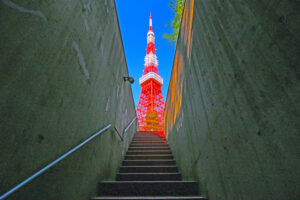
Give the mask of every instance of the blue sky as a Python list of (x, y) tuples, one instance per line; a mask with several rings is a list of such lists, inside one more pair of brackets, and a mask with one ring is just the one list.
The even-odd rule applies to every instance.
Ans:
[(120, 25), (123, 42), (129, 73), (135, 80), (134, 84), (132, 84), (132, 87), (135, 104), (137, 106), (141, 90), (139, 83), (139, 78), (143, 75), (144, 65), (144, 58), (146, 54), (146, 50), (147, 44), (146, 37), (149, 26), (149, 19), (150, 11), (152, 14), (153, 28), (155, 35), (155, 46), (157, 50), (156, 52), (159, 64), (158, 68), (160, 76), (164, 79), (164, 85), (161, 87), (165, 101), (167, 93), (172, 67), (175, 50), (174, 46), (170, 45), (167, 40), (163, 38), (163, 33), (169, 33), (173, 30), (170, 28), (166, 28), (166, 25), (170, 23), (173, 17), (173, 13), (169, 5), (170, 0), (116, 0), (117, 11)]

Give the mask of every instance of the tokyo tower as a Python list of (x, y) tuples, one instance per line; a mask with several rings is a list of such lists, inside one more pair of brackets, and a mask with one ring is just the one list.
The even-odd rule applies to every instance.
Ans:
[(163, 78), (159, 75), (158, 68), (158, 63), (155, 46), (154, 42), (155, 42), (154, 32), (152, 28), (152, 18), (150, 13), (149, 25), (149, 29), (147, 35), (147, 45), (144, 68), (144, 72), (143, 76), (139, 79), (139, 83), (142, 88), (137, 109), (137, 115), (139, 126), (139, 131), (157, 131), (162, 132), (164, 123), (163, 119), (164, 105), (164, 101), (161, 89), (161, 87), (163, 84)]

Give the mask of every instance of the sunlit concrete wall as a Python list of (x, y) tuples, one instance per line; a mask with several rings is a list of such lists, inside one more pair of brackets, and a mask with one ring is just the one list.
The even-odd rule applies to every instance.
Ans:
[(184, 179), (197, 180), (202, 194), (214, 199), (248, 200), (285, 199), (300, 199), (300, 158), (299, 134), (300, 126), (300, 111), (299, 107), (300, 91), (300, 38), (300, 1), (289, 1), (227, 0), (223, 1), (207, 0), (187, 0), (177, 46), (165, 110), (165, 131), (180, 170)]
[[(0, 0), (0, 122), (0, 195), (19, 183), (93, 134), (109, 124), (118, 128), (120, 132), (128, 125), (135, 116), (135, 109), (130, 84), (123, 81), (123, 77), (128, 75), (126, 63), (114, 1), (107, 0), (55, 1), (46, 0), (40, 1), (6, 0)], [(45, 200), (72, 199), (86, 199), (97, 194), (98, 183), (102, 180), (113, 180), (122, 160), (122, 156), (125, 152), (136, 128), (135, 122), (126, 135), (123, 143), (112, 127), (80, 149), (14, 194), (9, 199), (41, 199)]]

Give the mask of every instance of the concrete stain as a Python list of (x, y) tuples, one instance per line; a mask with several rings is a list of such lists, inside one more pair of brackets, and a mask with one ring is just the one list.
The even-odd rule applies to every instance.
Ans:
[(107, 101), (106, 106), (105, 112), (107, 112), (109, 110), (110, 102), (110, 96)]
[(89, 27), (87, 19), (85, 17), (84, 22), (86, 32), (89, 32)]
[(79, 63), (83, 73), (88, 80), (90, 79), (90, 77), (88, 69), (87, 70), (86, 65), (83, 54), (82, 54), (78, 45), (74, 40), (72, 43), (72, 45), (75, 50), (77, 54)]
[(44, 19), (45, 20), (47, 20), (46, 16), (40, 11), (36, 10), (31, 10), (20, 6), (13, 2), (9, 0), (2, 0), (2, 3), (21, 12), (27, 13), (38, 16)]

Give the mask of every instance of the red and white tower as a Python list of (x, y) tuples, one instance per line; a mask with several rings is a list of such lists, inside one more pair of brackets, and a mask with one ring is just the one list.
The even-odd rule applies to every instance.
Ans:
[(144, 67), (145, 65), (143, 76), (138, 80), (142, 88), (137, 109), (137, 115), (139, 126), (139, 131), (163, 131), (163, 123), (164, 101), (161, 89), (161, 87), (163, 84), (163, 80), (158, 71), (158, 63), (155, 46), (154, 42), (155, 42), (154, 32), (152, 28), (152, 18), (150, 12), (149, 29), (147, 36), (147, 47)]

